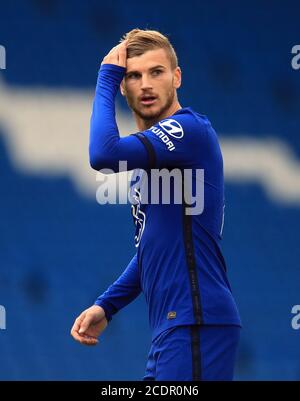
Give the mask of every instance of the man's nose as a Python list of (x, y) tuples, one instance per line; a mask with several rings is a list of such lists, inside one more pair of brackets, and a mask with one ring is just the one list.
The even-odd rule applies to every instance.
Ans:
[(150, 79), (148, 75), (146, 75), (142, 76), (141, 90), (142, 89), (147, 89), (152, 88), (152, 84)]

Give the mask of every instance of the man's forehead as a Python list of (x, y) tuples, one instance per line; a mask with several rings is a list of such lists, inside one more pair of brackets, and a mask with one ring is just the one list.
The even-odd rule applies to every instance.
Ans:
[(127, 58), (127, 72), (133, 70), (146, 70), (150, 69), (154, 66), (160, 65), (166, 68), (170, 68), (170, 61), (164, 49), (155, 49), (153, 50), (149, 50), (140, 56), (136, 56), (131, 58)]

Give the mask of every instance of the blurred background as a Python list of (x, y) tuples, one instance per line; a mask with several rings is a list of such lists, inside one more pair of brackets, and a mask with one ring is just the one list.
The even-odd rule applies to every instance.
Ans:
[[(88, 156), (89, 121), (98, 68), (103, 57), (119, 40), (122, 35), (133, 28), (156, 29), (167, 35), (175, 47), (183, 73), (183, 84), (179, 92), (180, 103), (208, 116), (219, 135), (224, 157), (226, 182), (226, 208), (223, 247), (233, 291), (241, 313), (243, 327), (235, 378), (239, 380), (300, 380), (300, 331), (292, 328), (292, 307), (300, 303), (299, 233), (300, 215), (300, 71), (292, 68), (292, 46), (300, 45), (299, 26), (300, 4), (296, 1), (237, 1), (187, 0), (183, 3), (127, 1), (16, 0), (11, 2), (0, 1), (0, 44), (6, 49), (6, 69), (0, 70), (0, 303), (6, 310), (6, 330), (0, 330), (0, 380), (140, 380), (143, 376), (150, 343), (147, 310), (143, 295), (115, 316), (96, 348), (85, 348), (71, 339), (69, 332), (75, 317), (95, 300), (123, 271), (134, 253), (132, 220), (129, 205), (98, 205), (96, 201), (96, 173), (89, 167)], [(118, 126), (123, 136), (136, 131), (135, 124), (124, 100), (117, 96)]]

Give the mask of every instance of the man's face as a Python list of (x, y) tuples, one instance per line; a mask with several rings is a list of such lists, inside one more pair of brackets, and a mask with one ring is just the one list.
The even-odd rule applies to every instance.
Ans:
[(176, 89), (180, 87), (181, 81), (181, 72), (179, 67), (172, 71), (170, 60), (164, 49), (147, 50), (143, 55), (131, 58), (127, 58), (126, 74), (121, 85), (121, 92), (126, 98), (129, 107), (140, 117), (145, 120), (151, 120), (157, 118), (170, 108), (170, 107), (176, 99)]

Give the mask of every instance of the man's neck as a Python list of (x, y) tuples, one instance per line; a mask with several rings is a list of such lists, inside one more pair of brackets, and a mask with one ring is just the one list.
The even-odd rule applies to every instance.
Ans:
[(145, 120), (143, 119), (135, 113), (134, 112), (135, 121), (136, 119), (136, 124), (140, 132), (148, 129), (159, 121), (160, 121), (168, 117), (169, 117), (175, 113), (180, 109), (181, 109), (181, 106), (177, 100), (167, 111), (163, 113), (158, 117), (155, 118), (151, 120)]

